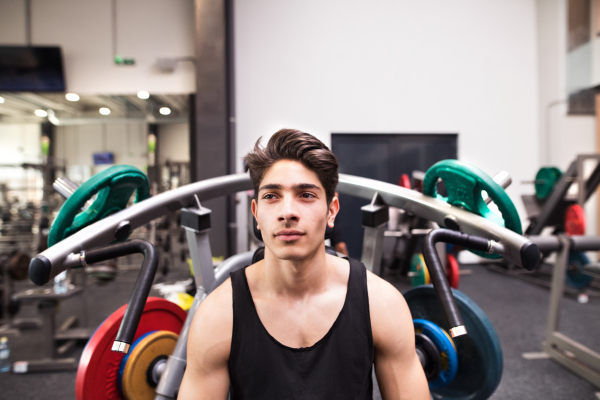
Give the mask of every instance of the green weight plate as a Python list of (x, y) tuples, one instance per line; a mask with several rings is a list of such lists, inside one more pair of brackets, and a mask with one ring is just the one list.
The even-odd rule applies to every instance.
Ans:
[(410, 270), (410, 274), (409, 274), (412, 287), (416, 286), (428, 284), (430, 283), (430, 278), (429, 273), (427, 268), (422, 254), (414, 254), (411, 259)]
[[(444, 160), (435, 164), (427, 171), (423, 183), (423, 193), (428, 196), (437, 197), (454, 206), (460, 207), (494, 222), (521, 235), (522, 231), (521, 221), (515, 206), (502, 187), (488, 175), (476, 167), (457, 160)], [(500, 216), (489, 209), (483, 198), (484, 190), (496, 205), (502, 216)], [(448, 194), (447, 198), (437, 195), (437, 181), (441, 178), (444, 183)], [(500, 258), (499, 255), (473, 251), (472, 252), (486, 258)]]
[[(458, 371), (454, 379), (445, 387), (430, 391), (434, 399), (480, 400), (487, 399), (494, 393), (501, 380), (503, 368), (503, 357), (500, 342), (497, 334), (489, 319), (481, 309), (467, 296), (458, 290), (452, 289), (453, 295), (467, 331), (467, 335), (457, 337), (453, 339), (458, 357)], [(412, 319), (425, 319), (445, 329), (449, 328), (446, 324), (433, 286), (426, 285), (410, 289), (404, 295), (412, 315)]]
[(583, 289), (589, 286), (593, 279), (592, 277), (583, 273), (583, 269), (585, 265), (589, 264), (589, 260), (584, 252), (573, 252), (569, 254), (567, 271), (566, 276), (566, 283), (571, 286), (577, 289)]
[[(132, 166), (120, 165), (111, 167), (95, 175), (79, 187), (65, 202), (61, 208), (50, 229), (48, 237), (48, 246), (51, 246), (82, 229), (110, 215), (126, 208), (128, 202), (134, 191), (136, 191), (136, 203), (149, 197), (149, 180), (143, 172)], [(88, 200), (97, 194), (96, 200), (84, 212), (80, 210)]]
[(537, 173), (535, 179), (535, 192), (537, 200), (544, 200), (549, 197), (552, 192), (555, 185), (562, 176), (562, 172), (558, 168), (554, 167), (542, 167)]

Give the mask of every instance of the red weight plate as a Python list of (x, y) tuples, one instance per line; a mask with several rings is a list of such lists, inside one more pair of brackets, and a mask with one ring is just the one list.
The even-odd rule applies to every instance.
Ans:
[(458, 261), (454, 255), (448, 254), (447, 257), (446, 270), (449, 283), (452, 288), (458, 289), (460, 278), (460, 274)]
[(565, 213), (564, 224), (565, 233), (570, 236), (581, 235), (585, 235), (586, 227), (586, 218), (584, 209), (578, 204), (573, 204), (568, 207)]
[(399, 179), (398, 185), (405, 188), (411, 189), (411, 184), (409, 176), (406, 174), (402, 174)]
[[(110, 351), (126, 309), (126, 304), (108, 317), (97, 329), (88, 342), (82, 354), (79, 364), (76, 379), (76, 399), (81, 400), (123, 400), (117, 385), (118, 370), (124, 354)], [(147, 302), (135, 336), (134, 340), (148, 332), (159, 330), (166, 330), (179, 334), (187, 317), (187, 313), (174, 303), (160, 298), (150, 297)]]

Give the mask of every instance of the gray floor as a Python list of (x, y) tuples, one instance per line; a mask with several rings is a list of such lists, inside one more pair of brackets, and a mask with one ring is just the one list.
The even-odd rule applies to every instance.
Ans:
[[(462, 277), (461, 290), (475, 301), (487, 314), (494, 325), (501, 340), (504, 356), (504, 372), (501, 384), (491, 399), (584, 399), (595, 400), (595, 388), (563, 369), (550, 360), (525, 361), (521, 356), (522, 352), (540, 351), (546, 322), (549, 297), (548, 290), (493, 272), (478, 266), (462, 266), (474, 270), (472, 275)], [(43, 373), (26, 375), (0, 374), (0, 399), (74, 399), (75, 372)], [(566, 298), (563, 302), (562, 331), (573, 338), (594, 349), (600, 350), (600, 321), (597, 317), (600, 311), (600, 299), (591, 298), (589, 304), (578, 304), (574, 299)], [(117, 281), (103, 286), (92, 286), (89, 291), (90, 299), (88, 317), (91, 326), (96, 326), (115, 309), (127, 301), (133, 286), (134, 273), (128, 272), (120, 275)], [(12, 361), (36, 358), (41, 348), (40, 331), (24, 331), (19, 337), (10, 337)], [(62, 303), (59, 315), (59, 323), (71, 314), (81, 315), (82, 304), (80, 299), (72, 299)], [(22, 309), (21, 316), (34, 316), (36, 311), (35, 307), (29, 306)], [(406, 283), (390, 278), (393, 284), (404, 292), (409, 287)], [(82, 352), (82, 344), (71, 354), (77, 357)], [(377, 392), (373, 398), (380, 398)]]

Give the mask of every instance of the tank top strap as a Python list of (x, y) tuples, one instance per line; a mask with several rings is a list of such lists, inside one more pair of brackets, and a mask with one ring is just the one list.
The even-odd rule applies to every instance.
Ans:
[(354, 326), (359, 325), (362, 331), (367, 333), (368, 337), (368, 341), (371, 347), (373, 346), (371, 330), (371, 326), (369, 304), (367, 282), (367, 270), (363, 263), (352, 258), (348, 258), (350, 265), (350, 272), (348, 284), (348, 288), (347, 303), (344, 307), (345, 311), (351, 312)]

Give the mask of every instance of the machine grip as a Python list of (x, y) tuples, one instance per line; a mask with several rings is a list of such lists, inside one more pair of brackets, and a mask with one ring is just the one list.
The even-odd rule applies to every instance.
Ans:
[(156, 273), (158, 266), (158, 258), (154, 246), (150, 243), (144, 240), (138, 239), (133, 240), (90, 251), (85, 253), (85, 261), (91, 263), (99, 262), (134, 253), (140, 253), (144, 255), (144, 259), (129, 302), (113, 345), (112, 350), (117, 352), (128, 353), (136, 332)]

